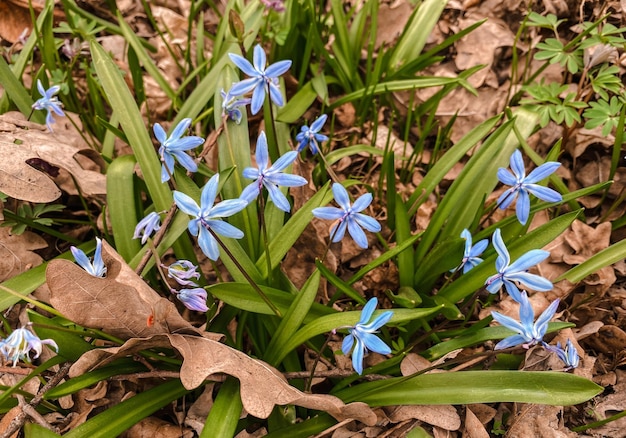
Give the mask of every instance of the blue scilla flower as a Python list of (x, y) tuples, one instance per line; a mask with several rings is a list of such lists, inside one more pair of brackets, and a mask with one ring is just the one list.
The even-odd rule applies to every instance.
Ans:
[(92, 263), (84, 252), (78, 248), (71, 246), (70, 249), (77, 263), (90, 274), (95, 277), (105, 277), (107, 270), (102, 258), (102, 241), (96, 236), (96, 247)]
[(51, 126), (55, 121), (52, 115), (52, 111), (59, 116), (66, 116), (61, 108), (62, 104), (56, 95), (60, 90), (61, 86), (57, 85), (52, 86), (47, 90), (44, 89), (42, 83), (38, 78), (37, 83), (37, 89), (42, 97), (32, 104), (32, 110), (41, 110), (45, 109), (47, 111), (46, 120), (46, 124), (49, 130), (53, 131)]
[(510, 255), (502, 239), (500, 229), (496, 229), (493, 235), (492, 241), (498, 255), (496, 262), (496, 268), (498, 273), (488, 278), (485, 283), (487, 289), (490, 293), (495, 294), (504, 286), (508, 293), (515, 301), (520, 302), (520, 291), (514, 282), (516, 281), (529, 288), (538, 291), (547, 291), (553, 288), (552, 282), (538, 275), (528, 273), (527, 270), (546, 259), (550, 253), (542, 250), (532, 250), (527, 252), (514, 262), (511, 263)]
[(292, 151), (288, 152), (283, 155), (271, 166), (269, 166), (269, 157), (267, 141), (265, 133), (261, 131), (257, 142), (255, 155), (258, 168), (249, 167), (243, 170), (243, 176), (246, 178), (256, 180), (242, 190), (240, 198), (250, 202), (257, 198), (264, 186), (268, 191), (270, 198), (278, 208), (286, 212), (290, 212), (290, 205), (288, 200), (278, 187), (295, 187), (305, 185), (308, 181), (301, 176), (288, 174), (281, 172), (287, 167), (297, 158), (297, 151)]
[(187, 260), (180, 260), (173, 263), (167, 267), (168, 275), (169, 278), (173, 278), (178, 284), (185, 286), (199, 286), (193, 280), (198, 280), (201, 274), (196, 271), (198, 267), (191, 262)]
[(155, 212), (151, 212), (138, 223), (136, 227), (133, 235), (133, 239), (141, 238), (141, 244), (143, 245), (148, 239), (152, 233), (159, 230), (161, 225), (160, 220), (159, 214)]
[(372, 203), (372, 196), (369, 192), (361, 196), (351, 205), (348, 193), (344, 187), (338, 183), (334, 183), (332, 189), (335, 200), (341, 208), (331, 207), (321, 207), (313, 209), (313, 215), (321, 219), (337, 221), (332, 227), (330, 233), (333, 237), (332, 242), (338, 242), (343, 239), (346, 229), (357, 244), (359, 246), (364, 249), (368, 247), (368, 242), (365, 234), (362, 229), (363, 228), (371, 232), (380, 232), (381, 226), (375, 219), (360, 212), (366, 209)]
[(561, 164), (558, 162), (547, 162), (534, 169), (527, 177), (522, 156), (520, 150), (515, 150), (510, 158), (510, 165), (512, 172), (504, 168), (499, 168), (497, 174), (498, 178), (503, 184), (512, 186), (503, 193), (499, 198), (497, 202), (499, 207), (504, 210), (517, 198), (516, 209), (516, 214), (520, 223), (526, 224), (529, 216), (530, 208), (529, 192), (540, 199), (549, 202), (557, 202), (562, 200), (562, 195), (552, 189), (535, 184), (551, 175)]
[(175, 158), (188, 172), (197, 172), (197, 165), (190, 155), (185, 152), (194, 149), (204, 143), (204, 139), (197, 136), (190, 136), (182, 137), (191, 124), (192, 118), (185, 118), (175, 127), (172, 133), (169, 137), (159, 123), (154, 123), (153, 130), (156, 138), (160, 143), (159, 153), (161, 161), (163, 162), (161, 174), (161, 181), (165, 182), (169, 180), (174, 171)]
[(329, 140), (327, 136), (319, 133), (327, 119), (327, 115), (324, 114), (317, 118), (311, 125), (311, 128), (305, 125), (301, 127), (301, 132), (296, 135), (296, 140), (298, 143), (298, 152), (302, 151), (306, 147), (308, 146), (313, 154), (317, 154), (319, 151), (319, 143)]
[(246, 106), (251, 102), (251, 98), (237, 98), (237, 96), (231, 96), (230, 91), (227, 93), (222, 89), (220, 92), (222, 99), (222, 117), (226, 116), (229, 119), (236, 122), (238, 124), (240, 123), (243, 116), (240, 108)]
[(180, 210), (193, 217), (188, 224), (188, 229), (191, 234), (198, 237), (198, 244), (205, 255), (215, 262), (219, 257), (219, 248), (216, 240), (209, 230), (226, 237), (239, 239), (244, 235), (242, 231), (230, 224), (220, 219), (228, 217), (242, 210), (248, 203), (241, 199), (234, 199), (226, 200), (214, 205), (218, 190), (219, 174), (215, 174), (207, 183), (201, 192), (201, 202), (200, 207), (190, 196), (178, 191), (173, 192), (174, 200)]
[(172, 290), (171, 292), (175, 294), (176, 296), (188, 309), (201, 312), (205, 312), (209, 310), (206, 304), (207, 297), (207, 293), (205, 289), (198, 287), (197, 288), (187, 289), (181, 289), (180, 291)]
[(483, 262), (483, 259), (477, 257), (484, 252), (488, 245), (488, 239), (483, 239), (472, 246), (472, 236), (468, 229), (464, 229), (461, 234), (461, 238), (465, 239), (465, 245), (464, 252), (461, 264), (455, 269), (453, 271), (458, 270), (462, 268), (464, 274), (468, 272), (479, 264)]
[(393, 311), (387, 311), (382, 313), (371, 322), (369, 322), (377, 305), (377, 298), (373, 297), (367, 302), (362, 311), (359, 322), (355, 325), (348, 328), (349, 335), (344, 338), (342, 345), (342, 351), (344, 355), (348, 355), (352, 350), (352, 362), (354, 370), (360, 375), (363, 371), (363, 362), (364, 354), (371, 351), (381, 354), (391, 354), (391, 349), (385, 343), (376, 336), (378, 329), (388, 322), (393, 315)]
[(29, 330), (29, 325), (15, 330), (5, 339), (0, 341), (0, 353), (7, 362), (13, 362), (14, 368), (19, 360), (30, 359), (29, 353), (32, 351), (36, 352), (32, 359), (38, 358), (42, 352), (44, 344), (51, 345), (58, 353), (58, 347), (55, 341), (51, 339), (42, 340)]
[(507, 337), (496, 344), (495, 350), (505, 349), (510, 347), (521, 346), (528, 348), (541, 342), (547, 330), (549, 322), (555, 314), (559, 304), (559, 298), (551, 303), (537, 319), (537, 321), (534, 320), (534, 311), (525, 290), (520, 294), (520, 308), (519, 313), (520, 317), (519, 321), (495, 311), (490, 312), (494, 319), (503, 326), (517, 333), (515, 335)]
[(264, 102), (266, 93), (266, 88), (269, 88), (269, 94), (272, 101), (279, 106), (283, 106), (284, 102), (278, 86), (278, 77), (288, 71), (293, 61), (287, 60), (279, 61), (271, 65), (266, 68), (266, 54), (258, 43), (253, 50), (253, 64), (240, 55), (229, 53), (229, 57), (237, 67), (249, 77), (249, 78), (236, 83), (231, 87), (230, 94), (234, 96), (240, 96), (252, 91), (251, 108), (252, 115), (258, 113)]
[(544, 347), (549, 351), (554, 352), (565, 365), (565, 371), (570, 370), (578, 367), (580, 363), (580, 359), (576, 349), (570, 339), (568, 339), (565, 348), (562, 348), (559, 341), (556, 346), (548, 345), (550, 344), (543, 343)]

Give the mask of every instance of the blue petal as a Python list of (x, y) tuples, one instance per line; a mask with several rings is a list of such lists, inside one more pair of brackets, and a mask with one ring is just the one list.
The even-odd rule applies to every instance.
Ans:
[(225, 237), (238, 239), (243, 238), (244, 234), (241, 230), (226, 222), (219, 220), (211, 220), (206, 223), (215, 233)]
[(219, 250), (218, 243), (208, 230), (200, 226), (198, 238), (198, 243), (203, 253), (211, 260), (216, 261), (219, 259)]
[(281, 93), (279, 88), (274, 84), (273, 83), (269, 83), (269, 91), (271, 100), (278, 106), (280, 107), (284, 106), (284, 101)]
[(297, 157), (298, 153), (295, 151), (289, 151), (277, 159), (274, 163), (271, 168), (274, 171), (281, 171), (293, 163)]
[(363, 337), (363, 342), (366, 348), (370, 351), (375, 352), (381, 354), (390, 354), (392, 349), (388, 346), (374, 334), (370, 334)]
[(220, 217), (218, 218), (228, 217), (244, 209), (248, 204), (245, 200), (241, 199), (230, 199), (221, 202), (214, 207), (210, 211), (210, 218)]
[(516, 149), (513, 153), (510, 158), (510, 165), (513, 172), (519, 181), (525, 178), (525, 168), (521, 152)]
[(289, 202), (285, 196), (276, 185), (272, 184), (265, 184), (265, 186), (268, 190), (270, 198), (277, 207), (281, 210), (285, 212), (290, 212), (290, 207), (291, 207)]
[(553, 289), (553, 283), (550, 281), (540, 276), (526, 272), (519, 272), (512, 274), (507, 274), (506, 276), (508, 279), (517, 281), (521, 283), (526, 287), (533, 290), (540, 291), (548, 291)]
[(255, 69), (259, 72), (264, 72), (266, 64), (266, 57), (265, 53), (260, 44), (258, 44), (254, 47), (253, 54), (253, 65)]
[[(237, 54), (229, 53), (229, 56), (232, 62), (244, 73), (248, 76), (252, 77), (256, 77), (259, 73), (255, 70), (253, 66), (248, 60), (241, 56)], [(236, 96), (244, 94), (236, 89), (234, 84), (229, 91), (229, 94)]]
[(256, 180), (261, 176), (258, 169), (252, 167), (248, 167), (244, 169), (242, 173), (243, 177), (249, 179)]
[(193, 219), (188, 222), (188, 229), (190, 233), (194, 236), (198, 236), (199, 232), (199, 226), (200, 220), (198, 219)]
[(551, 303), (538, 318), (534, 325), (537, 329), (538, 333), (542, 336), (544, 335), (547, 329), (547, 326), (549, 322), (554, 316), (558, 308), (560, 301), (561, 300), (557, 299)]
[(348, 211), (351, 207), (348, 193), (342, 185), (338, 183), (334, 183), (332, 187), (333, 195), (334, 193), (334, 198), (337, 203), (344, 211)]
[(510, 262), (510, 256), (501, 236), (501, 231), (498, 227), (495, 231), (492, 238), (493, 245), (497, 252), (499, 257), (498, 257), (502, 262), (503, 266), (508, 266)]
[(521, 323), (510, 317), (495, 311), (492, 311), (491, 314), (494, 320), (495, 320), (501, 325), (515, 332), (520, 334), (525, 332), (525, 326)]
[(172, 152), (179, 151), (185, 151), (189, 150), (194, 149), (204, 143), (205, 140), (201, 137), (195, 136), (187, 136), (169, 143), (167, 149)]
[(523, 186), (531, 193), (538, 198), (544, 201), (549, 202), (558, 202), (562, 201), (562, 195), (559, 193), (552, 189), (534, 184), (528, 184)]
[(393, 311), (386, 311), (377, 316), (371, 323), (361, 326), (361, 330), (372, 333), (376, 331), (387, 323), (393, 316)]
[(287, 72), (292, 64), (292, 60), (283, 60), (274, 63), (269, 66), (265, 70), (265, 75), (271, 78), (275, 78)]
[(337, 220), (342, 218), (344, 214), (343, 210), (335, 207), (319, 207), (312, 210), (313, 215), (318, 218), (326, 220)]
[(342, 343), (342, 351), (344, 355), (348, 355), (350, 352), (354, 344), (354, 337), (352, 334), (348, 334), (344, 339)]
[(173, 191), (173, 197), (175, 202), (180, 210), (189, 215), (193, 216), (197, 216), (200, 210), (197, 204), (192, 198), (187, 195), (183, 193), (178, 191)]
[(528, 297), (527, 293), (525, 291), (520, 293), (520, 301), (519, 299), (520, 307), (519, 312), (521, 324), (525, 327), (525, 331), (530, 332), (534, 323), (534, 311)]
[(483, 253), (486, 249), (489, 243), (488, 239), (482, 239), (482, 240), (476, 243), (471, 249), (469, 255), (471, 257), (476, 257)]
[(88, 272), (92, 270), (91, 262), (84, 252), (80, 249), (76, 247), (72, 246), (70, 248), (75, 260), (84, 270), (88, 271)]
[(39, 92), (42, 97), (47, 97), (47, 93), (40, 79), (38, 79), (37, 82), (37, 88)]
[(211, 177), (204, 187), (201, 193), (201, 209), (203, 214), (204, 214), (213, 207), (214, 202), (217, 195), (219, 184), (219, 173), (217, 173)]
[(239, 96), (247, 93), (254, 89), (262, 80), (258, 78), (254, 77), (253, 78), (249, 78), (236, 83), (232, 85), (231, 92), (236, 92)]
[(330, 235), (333, 236), (332, 242), (338, 242), (342, 240), (345, 235), (345, 233), (347, 226), (347, 221), (344, 220), (337, 223), (332, 227), (331, 226)]
[(514, 301), (519, 302), (522, 300), (520, 291), (513, 281), (510, 281), (506, 276), (504, 277), (503, 278), (503, 283), (506, 290), (509, 295)]
[(327, 118), (327, 114), (324, 114), (320, 116), (311, 124), (311, 131), (318, 133), (322, 128), (326, 122)]
[(353, 351), (352, 356), (352, 362), (354, 370), (360, 375), (362, 374), (363, 370), (363, 365), (364, 347), (360, 339), (356, 339), (356, 345)]
[(251, 102), (251, 112), (253, 115), (257, 114), (263, 105), (265, 98), (265, 87), (263, 83), (258, 83), (254, 89)]
[(183, 168), (192, 173), (197, 171), (198, 167), (196, 163), (193, 158), (186, 153), (181, 151), (172, 152)]
[(254, 182), (245, 187), (240, 196), (240, 199), (242, 199), (249, 203), (256, 199), (260, 193), (260, 190), (259, 185), (257, 181), (254, 181)]
[(377, 298), (372, 296), (367, 302), (365, 306), (363, 307), (359, 321), (356, 325), (364, 325), (368, 323), (370, 319), (377, 306)]
[(167, 135), (166, 133), (159, 123), (155, 123), (153, 127), (153, 131), (156, 139), (162, 144), (167, 141)]
[(347, 226), (349, 233), (358, 246), (364, 249), (368, 248), (368, 243), (367, 238), (365, 234), (358, 224), (353, 220), (347, 218)]
[(495, 350), (499, 350), (521, 345), (527, 342), (526, 338), (520, 335), (514, 335), (504, 339), (496, 344), (494, 348)]
[(178, 124), (175, 128), (170, 137), (171, 140), (175, 140), (180, 139), (183, 134), (187, 132), (188, 129), (191, 124), (192, 120), (191, 118), (183, 118)]
[(520, 190), (516, 205), (516, 214), (521, 224), (524, 225), (527, 223), (529, 215), (530, 209), (530, 201), (528, 193), (526, 190)]
[(497, 176), (500, 182), (507, 185), (513, 186), (517, 184), (517, 180), (515, 178), (511, 173), (511, 172), (504, 168), (499, 168), (497, 172)]
[(352, 211), (355, 212), (360, 212), (367, 208), (371, 203), (373, 198), (371, 194), (370, 193), (366, 193), (362, 195), (353, 203), (352, 207)]
[(558, 162), (547, 162), (532, 170), (529, 175), (525, 178), (524, 183), (536, 183), (546, 178), (557, 170), (562, 164)]
[(381, 226), (378, 221), (371, 217), (360, 213), (355, 213), (357, 214), (353, 214), (353, 220), (357, 222), (360, 226), (371, 232), (381, 232)]
[(514, 201), (518, 194), (519, 188), (509, 188), (504, 192), (500, 195), (497, 201), (497, 204), (500, 209), (504, 210), (509, 207), (512, 202)]
[(261, 131), (257, 140), (255, 156), (257, 164), (259, 170), (264, 170), (268, 168), (269, 164), (269, 157), (267, 141), (266, 136), (264, 131)]
[(502, 288), (503, 282), (501, 274), (497, 274), (488, 278), (485, 282), (486, 289), (489, 293), (494, 294), (496, 293)]
[(273, 175), (265, 180), (270, 181), (278, 186), (291, 187), (296, 187), (304, 185), (308, 182), (306, 179), (298, 175), (293, 175), (285, 174), (281, 174)]
[(540, 250), (536, 249), (527, 252), (509, 266), (506, 272), (512, 274), (521, 271), (525, 271), (534, 266), (540, 263), (546, 259), (550, 254), (548, 251)]

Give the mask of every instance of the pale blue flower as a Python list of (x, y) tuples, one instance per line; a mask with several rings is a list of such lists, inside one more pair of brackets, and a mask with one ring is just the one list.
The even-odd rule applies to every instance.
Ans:
[(488, 245), (488, 239), (484, 239), (478, 242), (474, 245), (472, 245), (472, 236), (468, 229), (464, 229), (461, 234), (461, 238), (465, 239), (465, 245), (464, 252), (461, 264), (455, 269), (453, 271), (463, 268), (463, 272), (464, 274), (468, 272), (479, 264), (483, 262), (483, 259), (477, 257), (484, 252)]
[(308, 181), (301, 176), (288, 174), (281, 171), (287, 167), (297, 158), (297, 151), (292, 151), (288, 152), (283, 155), (271, 166), (269, 166), (269, 158), (268, 147), (265, 133), (261, 131), (257, 142), (255, 155), (258, 168), (249, 167), (243, 170), (243, 176), (246, 178), (256, 180), (242, 190), (240, 198), (250, 202), (257, 198), (264, 186), (268, 191), (270, 198), (278, 208), (286, 212), (290, 212), (290, 205), (288, 200), (279, 188), (279, 186), (290, 187), (295, 187), (305, 185)]
[(239, 107), (244, 107), (251, 102), (251, 98), (238, 98), (230, 94), (230, 90), (227, 94), (223, 89), (220, 92), (222, 99), (222, 117), (227, 116), (230, 120), (234, 121), (238, 124), (240, 123), (243, 115)]
[(192, 122), (192, 118), (185, 118), (175, 127), (173, 132), (169, 137), (159, 123), (155, 123), (153, 127), (153, 131), (156, 138), (160, 143), (159, 153), (161, 161), (163, 162), (161, 174), (161, 181), (165, 182), (169, 180), (174, 171), (175, 158), (188, 172), (197, 172), (197, 165), (191, 156), (184, 152), (195, 148), (203, 144), (205, 140), (197, 136), (190, 136), (182, 137), (188, 129)]
[(323, 114), (314, 121), (311, 125), (311, 128), (305, 125), (301, 127), (301, 132), (296, 135), (296, 141), (298, 141), (298, 152), (302, 151), (306, 147), (308, 146), (313, 154), (317, 154), (319, 151), (319, 143), (329, 140), (327, 136), (319, 133), (327, 119), (327, 115)]
[(285, 10), (284, 0), (261, 0), (261, 1), (264, 5), (266, 8), (275, 10), (277, 12), (284, 12)]
[(332, 189), (335, 200), (341, 208), (331, 207), (321, 207), (313, 209), (312, 214), (321, 219), (336, 221), (331, 228), (330, 234), (333, 236), (332, 242), (338, 242), (343, 239), (346, 229), (357, 244), (359, 246), (364, 249), (368, 247), (368, 242), (365, 234), (362, 229), (363, 228), (371, 232), (380, 232), (381, 226), (375, 219), (360, 212), (366, 209), (372, 203), (372, 196), (369, 192), (361, 196), (351, 205), (348, 193), (344, 187), (338, 183), (334, 183)]
[(155, 212), (151, 212), (138, 223), (136, 227), (133, 235), (133, 239), (141, 238), (141, 244), (144, 245), (152, 233), (159, 230), (161, 225), (160, 220), (159, 214)]
[(180, 260), (173, 263), (167, 267), (168, 273), (168, 277), (173, 279), (179, 284), (185, 286), (199, 286), (192, 279), (198, 280), (200, 277), (200, 273), (197, 272), (197, 266), (193, 265), (194, 264), (187, 260)]
[(254, 116), (260, 110), (264, 102), (266, 93), (266, 88), (269, 88), (269, 94), (272, 101), (279, 106), (283, 106), (284, 102), (278, 84), (278, 77), (286, 72), (290, 67), (293, 61), (287, 60), (280, 61), (270, 65), (266, 69), (266, 54), (258, 43), (254, 48), (252, 65), (246, 58), (236, 54), (228, 53), (232, 62), (245, 74), (250, 77), (234, 84), (228, 92), (234, 96), (240, 96), (252, 91), (251, 108), (251, 112)]
[(529, 216), (530, 208), (529, 192), (545, 202), (558, 202), (562, 200), (562, 195), (552, 189), (535, 184), (551, 175), (561, 164), (558, 162), (547, 162), (537, 167), (527, 176), (526, 175), (522, 154), (519, 150), (515, 150), (510, 158), (510, 165), (512, 172), (504, 168), (499, 168), (497, 174), (498, 178), (503, 184), (512, 186), (503, 193), (498, 199), (497, 203), (499, 207), (504, 210), (518, 197), (516, 205), (516, 214), (520, 223), (526, 224)]
[(543, 344), (546, 349), (557, 354), (557, 355), (565, 365), (565, 370), (569, 370), (579, 367), (580, 359), (576, 349), (570, 339), (568, 339), (564, 350), (558, 341), (556, 347), (545, 343)]
[(29, 353), (32, 351), (36, 352), (32, 359), (38, 358), (42, 352), (43, 344), (51, 345), (58, 353), (58, 347), (55, 341), (51, 339), (42, 340), (29, 330), (27, 326), (15, 330), (4, 340), (0, 341), (0, 353), (7, 362), (13, 362), (14, 368), (19, 360), (30, 359)]
[(520, 308), (519, 313), (521, 321), (517, 321), (512, 318), (495, 311), (490, 312), (494, 319), (502, 325), (517, 333), (502, 340), (496, 344), (495, 350), (503, 349), (520, 345), (527, 349), (536, 344), (541, 342), (547, 330), (549, 322), (555, 314), (559, 304), (559, 298), (549, 305), (538, 318), (536, 322), (534, 320), (534, 311), (525, 290), (520, 294)]
[(101, 252), (102, 250), (102, 241), (96, 236), (96, 247), (93, 260), (93, 264), (83, 251), (71, 245), (70, 249), (77, 263), (90, 274), (95, 277), (103, 277), (106, 275), (107, 269), (103, 261)]
[(47, 111), (46, 120), (46, 124), (49, 130), (52, 131), (51, 125), (55, 122), (52, 112), (56, 113), (59, 116), (66, 116), (61, 108), (62, 104), (55, 95), (59, 92), (61, 87), (58, 85), (51, 86), (47, 91), (44, 88), (42, 83), (38, 78), (37, 83), (37, 89), (42, 97), (32, 104), (32, 109), (37, 110), (41, 110), (45, 109)]
[(207, 183), (201, 192), (201, 202), (200, 206), (188, 195), (178, 191), (173, 192), (174, 200), (180, 210), (193, 217), (188, 224), (188, 229), (191, 234), (198, 237), (198, 244), (205, 255), (215, 262), (219, 257), (219, 245), (209, 230), (226, 237), (239, 239), (244, 235), (242, 231), (230, 224), (220, 219), (228, 217), (244, 209), (248, 203), (241, 199), (229, 199), (214, 205), (218, 190), (219, 174), (215, 174)]
[(378, 329), (388, 322), (393, 315), (393, 311), (387, 311), (382, 313), (371, 322), (369, 322), (377, 305), (377, 298), (373, 297), (366, 304), (362, 310), (361, 316), (359, 322), (354, 326), (348, 328), (349, 335), (344, 338), (342, 345), (342, 351), (344, 355), (348, 355), (352, 350), (352, 362), (354, 370), (360, 375), (363, 371), (363, 362), (364, 354), (371, 351), (381, 354), (391, 354), (391, 349), (383, 341), (376, 336)]
[(171, 290), (176, 296), (188, 309), (201, 312), (205, 312), (209, 310), (206, 304), (207, 294), (206, 290), (202, 288), (198, 287), (199, 288), (187, 289), (182, 289), (179, 291)]
[(532, 250), (527, 252), (511, 264), (510, 256), (501, 236), (501, 230), (497, 228), (493, 235), (492, 241), (498, 255), (496, 262), (496, 268), (498, 273), (488, 278), (485, 283), (487, 289), (490, 293), (495, 294), (504, 286), (509, 294), (515, 301), (520, 302), (520, 291), (514, 282), (516, 281), (529, 288), (538, 291), (547, 291), (553, 288), (552, 282), (540, 276), (526, 272), (529, 269), (546, 259), (551, 254), (547, 251), (539, 250)]

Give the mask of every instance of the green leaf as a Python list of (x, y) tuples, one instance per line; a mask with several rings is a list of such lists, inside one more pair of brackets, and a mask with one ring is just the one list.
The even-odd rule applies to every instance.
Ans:
[(586, 401), (603, 391), (602, 387), (587, 379), (568, 373), (544, 371), (467, 371), (425, 374), (410, 378), (394, 378), (386, 380), (363, 383), (335, 394), (347, 402), (359, 401), (367, 403), (371, 406), (386, 406), (416, 404), (463, 404), (505, 402), (516, 402), (560, 406), (575, 405)]
[(558, 277), (555, 281), (556, 282), (566, 279), (573, 283), (578, 283), (588, 276), (603, 268), (626, 258), (626, 240), (622, 240), (599, 252), (587, 260), (571, 269)]

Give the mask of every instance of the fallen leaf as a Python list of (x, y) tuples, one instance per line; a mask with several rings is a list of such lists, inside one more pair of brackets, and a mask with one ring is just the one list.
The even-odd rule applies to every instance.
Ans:
[(394, 422), (399, 422), (411, 419), (417, 419), (424, 422), (450, 431), (454, 431), (459, 429), (461, 425), (461, 419), (454, 407), (450, 405), (410, 405), (406, 406), (397, 406), (388, 414), (388, 418)]
[[(107, 242), (103, 241), (102, 256), (107, 269), (107, 276), (103, 278), (94, 277), (79, 266), (67, 260), (51, 260), (46, 268), (46, 278), (50, 291), (50, 302), (54, 307), (71, 320), (86, 327), (102, 329), (107, 332), (123, 339), (173, 332), (198, 334), (214, 338), (218, 335), (208, 333), (195, 328), (179, 314), (174, 304), (161, 296), (147, 285), (124, 261)], [(153, 320), (153, 325), (148, 325), (148, 319)]]
[(466, 409), (464, 437), (471, 438), (489, 438), (489, 434), (485, 428), (483, 424), (477, 417), (470, 408)]
[(42, 263), (43, 259), (32, 250), (47, 248), (47, 243), (43, 238), (34, 233), (27, 231), (20, 235), (11, 235), (9, 227), (0, 227), (0, 283)]
[(135, 338), (128, 340), (123, 346), (88, 351), (70, 368), (70, 376), (77, 376), (94, 369), (108, 364), (118, 358), (134, 354), (145, 349), (173, 347), (182, 355), (183, 361), (180, 373), (181, 381), (186, 388), (191, 390), (200, 386), (212, 375), (222, 373), (232, 375), (241, 381), (240, 389), (243, 406), (251, 415), (261, 418), (267, 418), (273, 410), (274, 406), (292, 404), (311, 409), (325, 411), (340, 421), (347, 419), (355, 419), (369, 425), (376, 424), (376, 414), (364, 403), (357, 402), (346, 405), (336, 396), (304, 393), (289, 385), (283, 376), (276, 369), (261, 361), (251, 358), (244, 353), (213, 340), (196, 336), (173, 334), (163, 334), (144, 338)]

